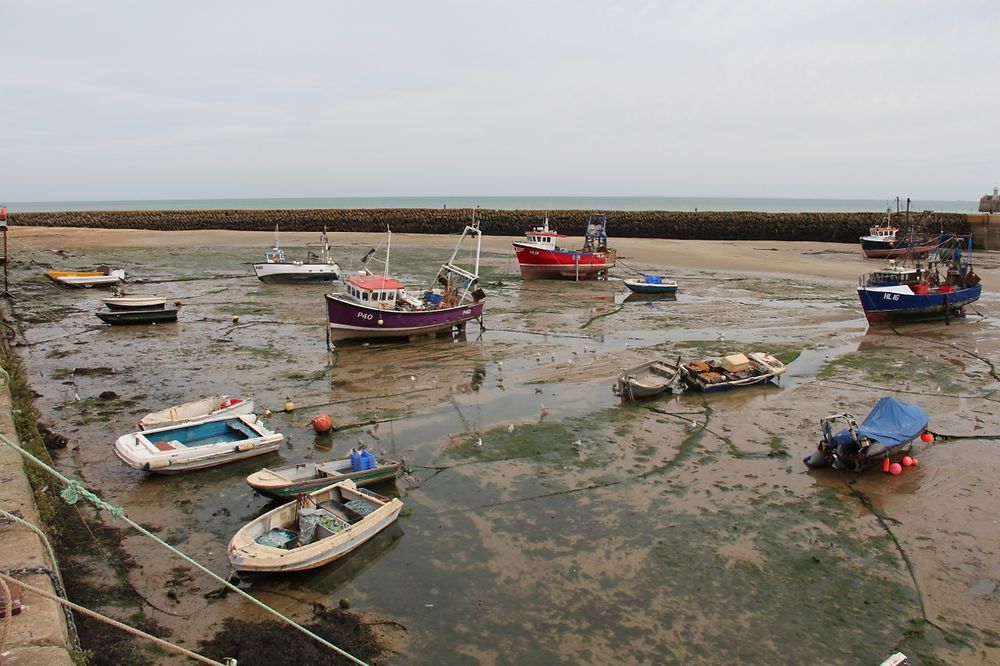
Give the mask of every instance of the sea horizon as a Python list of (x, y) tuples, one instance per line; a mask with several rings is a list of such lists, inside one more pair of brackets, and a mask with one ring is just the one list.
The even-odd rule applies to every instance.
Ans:
[[(141, 210), (272, 210), (401, 208), (440, 209), (557, 210), (627, 211), (653, 210), (672, 211), (737, 211), (783, 213), (862, 212), (883, 212), (888, 208), (896, 209), (896, 199), (873, 199), (730, 197), (604, 196), (393, 196), (389, 197), (296, 197), (116, 200), (17, 202), (4, 203), (9, 213), (30, 212), (67, 212)], [(910, 204), (910, 211), (928, 210), (953, 213), (969, 213), (978, 211), (978, 201), (950, 200), (913, 200)], [(905, 209), (905, 197), (899, 203), (900, 209)]]

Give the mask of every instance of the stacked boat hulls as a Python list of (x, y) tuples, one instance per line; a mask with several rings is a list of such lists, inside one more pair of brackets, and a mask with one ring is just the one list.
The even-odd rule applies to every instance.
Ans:
[(110, 325), (130, 325), (163, 323), (177, 321), (178, 308), (166, 308), (166, 297), (157, 296), (124, 295), (118, 294), (111, 297), (102, 299), (108, 310), (96, 313), (101, 320)]
[[(250, 573), (299, 571), (319, 567), (350, 553), (394, 522), (402, 509), (402, 503), (360, 487), (395, 478), (401, 463), (379, 458), (361, 446), (342, 459), (261, 470), (247, 477), (247, 484), (265, 495), (291, 501), (249, 522), (234, 535), (228, 549), (230, 561), (235, 571)], [(140, 419), (140, 430), (119, 437), (114, 444), (115, 454), (130, 468), (158, 474), (174, 474), (209, 468), (275, 452), (285, 439), (283, 435), (268, 428), (254, 411), (254, 400), (226, 395), (217, 395), (155, 411)]]

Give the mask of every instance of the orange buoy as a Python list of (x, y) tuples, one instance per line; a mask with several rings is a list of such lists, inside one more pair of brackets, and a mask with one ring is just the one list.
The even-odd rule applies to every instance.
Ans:
[(930, 443), (934, 441), (934, 436), (930, 432), (924, 431), (920, 436), (921, 441), (925, 443)]
[(883, 464), (882, 468), (883, 472), (888, 473), (890, 470), (890, 466), (891, 462), (889, 458), (887, 457), (883, 459)]
[(919, 462), (917, 458), (913, 457), (912, 460), (912, 465), (914, 466), (918, 466)]
[(912, 465), (913, 463), (913, 459), (909, 456), (905, 456), (901, 459), (901, 463), (903, 467), (908, 467)]
[(317, 433), (325, 433), (330, 431), (333, 425), (330, 417), (325, 414), (319, 414), (312, 419), (312, 426)]
[(892, 463), (889, 467), (889, 473), (892, 475), (899, 475), (902, 471), (902, 466), (898, 463)]

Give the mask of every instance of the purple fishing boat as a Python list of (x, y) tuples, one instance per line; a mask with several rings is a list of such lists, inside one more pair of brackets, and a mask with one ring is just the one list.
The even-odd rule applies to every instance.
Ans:
[[(347, 278), (343, 292), (326, 293), (328, 320), (328, 342), (413, 337), (462, 330), (469, 320), (481, 318), (485, 303), (485, 294), (479, 286), (478, 274), (481, 240), (479, 222), (475, 219), (466, 226), (448, 262), (443, 264), (428, 288), (414, 293), (409, 292), (406, 286), (389, 274), (389, 253), (391, 245), (391, 231), (384, 238), (385, 260), (376, 259), (379, 248), (370, 251), (366, 257), (362, 271)], [(470, 269), (455, 265), (456, 258), (467, 238), (474, 238), (474, 258)], [(380, 260), (383, 269), (380, 275), (373, 272), (368, 265)]]

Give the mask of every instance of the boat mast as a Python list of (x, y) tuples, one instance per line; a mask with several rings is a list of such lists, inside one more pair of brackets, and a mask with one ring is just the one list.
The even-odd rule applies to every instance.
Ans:
[(386, 254), (384, 263), (383, 276), (383, 286), (385, 283), (385, 281), (389, 279), (389, 265), (391, 242), (391, 231), (387, 226), (386, 247)]

